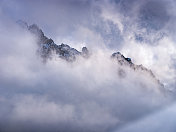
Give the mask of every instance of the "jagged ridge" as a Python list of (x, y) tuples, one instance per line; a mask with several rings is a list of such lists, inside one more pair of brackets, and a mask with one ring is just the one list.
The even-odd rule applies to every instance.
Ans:
[(83, 57), (87, 58), (89, 56), (89, 52), (87, 48), (85, 47), (83, 47), (81, 52), (73, 48), (66, 44), (63, 44), (63, 43), (60, 45), (55, 44), (53, 40), (50, 38), (46, 37), (41, 29), (35, 24), (33, 24), (29, 26), (28, 25), (27, 23), (20, 20), (16, 22), (22, 26), (22, 27), (27, 29), (28, 30), (37, 37), (37, 42), (39, 47), (38, 52), (40, 54), (44, 61), (45, 61), (50, 58), (50, 59), (52, 58), (51, 56), (53, 52), (59, 56), (57, 57), (59, 57), (68, 61), (74, 61), (76, 58), (76, 56), (81, 55)]
[[(28, 24), (27, 23), (20, 20), (17, 23), (24, 28), (25, 28), (28, 30), (37, 37), (37, 42), (39, 46), (38, 52), (39, 54), (43, 59), (45, 61), (50, 58), (52, 59), (52, 56), (51, 56), (53, 52), (61, 58), (69, 62), (71, 62), (75, 61), (77, 56), (81, 56), (85, 58), (87, 58), (91, 55), (86, 47), (83, 47), (81, 52), (73, 48), (66, 44), (63, 44), (63, 43), (60, 45), (55, 44), (53, 40), (50, 38), (46, 37), (41, 29), (35, 24), (28, 26)], [(116, 52), (111, 55), (111, 58), (116, 59), (119, 65), (123, 66), (127, 66), (136, 71), (142, 71), (150, 75), (158, 85), (164, 88), (164, 85), (157, 79), (156, 78), (152, 71), (146, 68), (142, 65), (135, 65), (131, 60), (131, 58), (127, 58), (123, 56), (120, 52)], [(119, 69), (119, 76), (124, 77), (125, 70)]]
[[(116, 59), (119, 64), (119, 65), (123, 66), (127, 66), (134, 70), (135, 71), (142, 71), (150, 75), (156, 82), (158, 84), (162, 87), (164, 87), (164, 85), (157, 79), (156, 78), (152, 71), (148, 69), (141, 64), (142, 65), (137, 65), (132, 62), (131, 58), (127, 58), (119, 52), (116, 52), (112, 54), (111, 58)], [(121, 69), (119, 69), (119, 74), (122, 78), (124, 75), (123, 73), (125, 72)]]

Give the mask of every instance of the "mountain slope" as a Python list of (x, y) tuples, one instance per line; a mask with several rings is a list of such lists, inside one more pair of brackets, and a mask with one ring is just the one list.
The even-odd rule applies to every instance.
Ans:
[[(20, 20), (16, 22), (22, 27), (31, 32), (37, 39), (37, 43), (39, 47), (37, 51), (40, 56), (42, 57), (44, 62), (45, 62), (49, 59), (52, 59), (52, 54), (56, 54), (59, 58), (63, 59), (69, 62), (72, 62), (76, 60), (77, 56), (81, 56), (85, 58), (87, 58), (91, 55), (90, 54), (87, 48), (85, 47), (82, 48), (82, 51), (79, 51), (74, 48), (73, 48), (66, 44), (63, 44), (63, 43), (59, 45), (55, 44), (55, 42), (50, 38), (46, 37), (41, 29), (35, 24), (29, 25), (25, 22)], [(124, 78), (126, 74), (126, 72), (123, 68), (124, 67), (128, 67), (136, 72), (138, 72), (142, 74), (144, 74), (144, 73), (150, 76), (157, 85), (163, 90), (164, 90), (164, 85), (157, 79), (156, 78), (152, 71), (146, 68), (142, 65), (138, 65), (134, 64), (131, 60), (131, 58), (127, 58), (123, 56), (124, 55), (119, 52), (116, 52), (111, 55), (111, 57), (112, 59), (117, 61), (119, 66), (122, 68), (119, 68), (118, 69), (118, 75), (123, 78)]]
[(74, 61), (76, 58), (76, 56), (80, 55), (86, 58), (87, 57), (89, 56), (89, 52), (87, 48), (85, 47), (83, 47), (81, 52), (73, 48), (66, 44), (63, 44), (63, 43), (60, 45), (55, 44), (53, 40), (50, 38), (46, 37), (41, 29), (35, 24), (33, 24), (29, 26), (28, 25), (27, 23), (20, 20), (20, 21), (16, 22), (19, 24), (24, 28), (28, 30), (33, 34), (34, 34), (37, 39), (37, 42), (39, 47), (38, 52), (44, 60), (45, 61), (50, 58), (51, 58), (52, 53), (55, 53), (59, 57), (68, 61)]

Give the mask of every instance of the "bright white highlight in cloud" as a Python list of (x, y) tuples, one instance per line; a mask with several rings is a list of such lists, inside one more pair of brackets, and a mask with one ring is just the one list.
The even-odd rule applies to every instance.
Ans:
[[(26, 1), (20, 2), (17, 0), (13, 1), (17, 7), (22, 7), (17, 10), (7, 6), (9, 1), (0, 2), (4, 6), (0, 6), (0, 47), (0, 131), (59, 131), (66, 132), (70, 131), (83, 132), (108, 132), (124, 127), (128, 124), (159, 110), (172, 102), (176, 83), (176, 64), (175, 62), (176, 50), (175, 42), (173, 38), (173, 34), (168, 31), (170, 23), (175, 21), (172, 19), (167, 20), (168, 13), (163, 17), (155, 13), (156, 19), (150, 16), (146, 13), (144, 18), (150, 18), (152, 22), (146, 23), (147, 20), (137, 17), (141, 12), (141, 7), (145, 7), (148, 10), (147, 2), (141, 1), (137, 7), (134, 6), (137, 1), (130, 3), (130, 0), (109, 2), (107, 1), (79, 1), (76, 4), (72, 1), (52, 1), (54, 2), (46, 1), (40, 6), (40, 2), (32, 1)], [(87, 59), (80, 57), (79, 56), (75, 62), (69, 63), (53, 55), (53, 59), (43, 65), (42, 60), (36, 53), (37, 46), (36, 39), (32, 34), (17, 26), (11, 16), (16, 17), (20, 17), (27, 20), (31, 23), (36, 22), (49, 36), (53, 37), (56, 43), (67, 43), (71, 46), (79, 49), (86, 44), (92, 55)], [(126, 57), (130, 57), (135, 64), (141, 64), (152, 70), (158, 79), (165, 84), (165, 90), (161, 89), (156, 83), (150, 75), (142, 71), (135, 71), (127, 66), (121, 66), (109, 56), (115, 51), (119, 51)], [(162, 20), (163, 28), (155, 27), (158, 20)], [(119, 69), (125, 70), (124, 77), (119, 77)], [(168, 34), (162, 37), (152, 36), (160, 34)], [(133, 8), (131, 13), (127, 8)], [(17, 13), (20, 9), (20, 15)], [(43, 14), (47, 14), (44, 18)], [(34, 11), (38, 12), (35, 15)], [(26, 4), (29, 5), (28, 9)], [(158, 7), (158, 10), (162, 9)], [(26, 7), (27, 9), (21, 8)]]

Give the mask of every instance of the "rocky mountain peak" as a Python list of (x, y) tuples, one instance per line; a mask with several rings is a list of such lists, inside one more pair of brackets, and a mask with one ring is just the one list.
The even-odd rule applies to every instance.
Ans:
[[(17, 23), (22, 27), (26, 29), (30, 32), (37, 37), (37, 42), (39, 47), (37, 51), (38, 53), (42, 58), (45, 63), (48, 59), (52, 59), (52, 54), (56, 54), (59, 58), (63, 59), (69, 62), (72, 62), (76, 60), (77, 56), (81, 56), (85, 58), (89, 58), (90, 54), (90, 53), (86, 46), (82, 48), (82, 51), (79, 51), (74, 48), (73, 48), (66, 44), (63, 44), (63, 43), (59, 45), (55, 44), (55, 43), (52, 39), (45, 36), (43, 32), (36, 24), (28, 25), (26, 22), (22, 21), (18, 21)], [(111, 55), (112, 60), (113, 59), (117, 61), (116, 62), (123, 68), (119, 68), (118, 71), (120, 77), (125, 77), (125, 69), (124, 71), (123, 67), (128, 67), (135, 71), (139, 72), (141, 71), (151, 76), (156, 83), (161, 87), (164, 88), (163, 84), (157, 79), (156, 78), (152, 71), (146, 68), (142, 65), (137, 65), (132, 62), (131, 58), (128, 58), (119, 52), (116, 52)]]

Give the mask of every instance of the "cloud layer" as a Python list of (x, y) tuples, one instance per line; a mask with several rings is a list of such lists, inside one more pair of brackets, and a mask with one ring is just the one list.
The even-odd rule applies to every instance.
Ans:
[[(79, 0), (75, 2), (71, 0), (67, 1), (36, 1), (2, 0), (0, 8), (0, 45), (1, 43), (0, 53), (0, 131), (67, 131), (86, 132), (90, 131), (95, 132), (99, 131), (108, 132), (126, 125), (155, 111), (171, 102), (172, 95), (162, 91), (149, 75), (141, 72), (136, 72), (127, 67), (120, 67), (116, 61), (109, 58), (112, 52), (117, 50), (122, 52), (126, 56), (131, 57), (133, 62), (137, 64), (142, 64), (153, 71), (160, 81), (165, 84), (166, 91), (170, 90), (174, 92), (176, 85), (176, 70), (175, 56), (176, 52), (174, 36), (175, 30), (171, 27), (175, 20), (174, 6), (175, 2), (171, 1), (156, 1), (152, 0), (148, 1), (131, 0), (101, 1), (93, 1)], [(23, 19), (31, 23), (36, 23), (42, 27), (47, 36), (53, 37), (56, 43), (60, 44), (62, 42), (67, 43), (79, 49), (85, 45), (91, 50), (92, 56), (88, 59), (78, 58), (74, 63), (68, 63), (56, 57), (44, 64), (41, 62), (41, 58), (36, 54), (37, 44), (33, 35), (17, 26), (15, 22), (18, 19)], [(123, 79), (118, 76), (118, 68), (124, 68), (126, 75)]]

